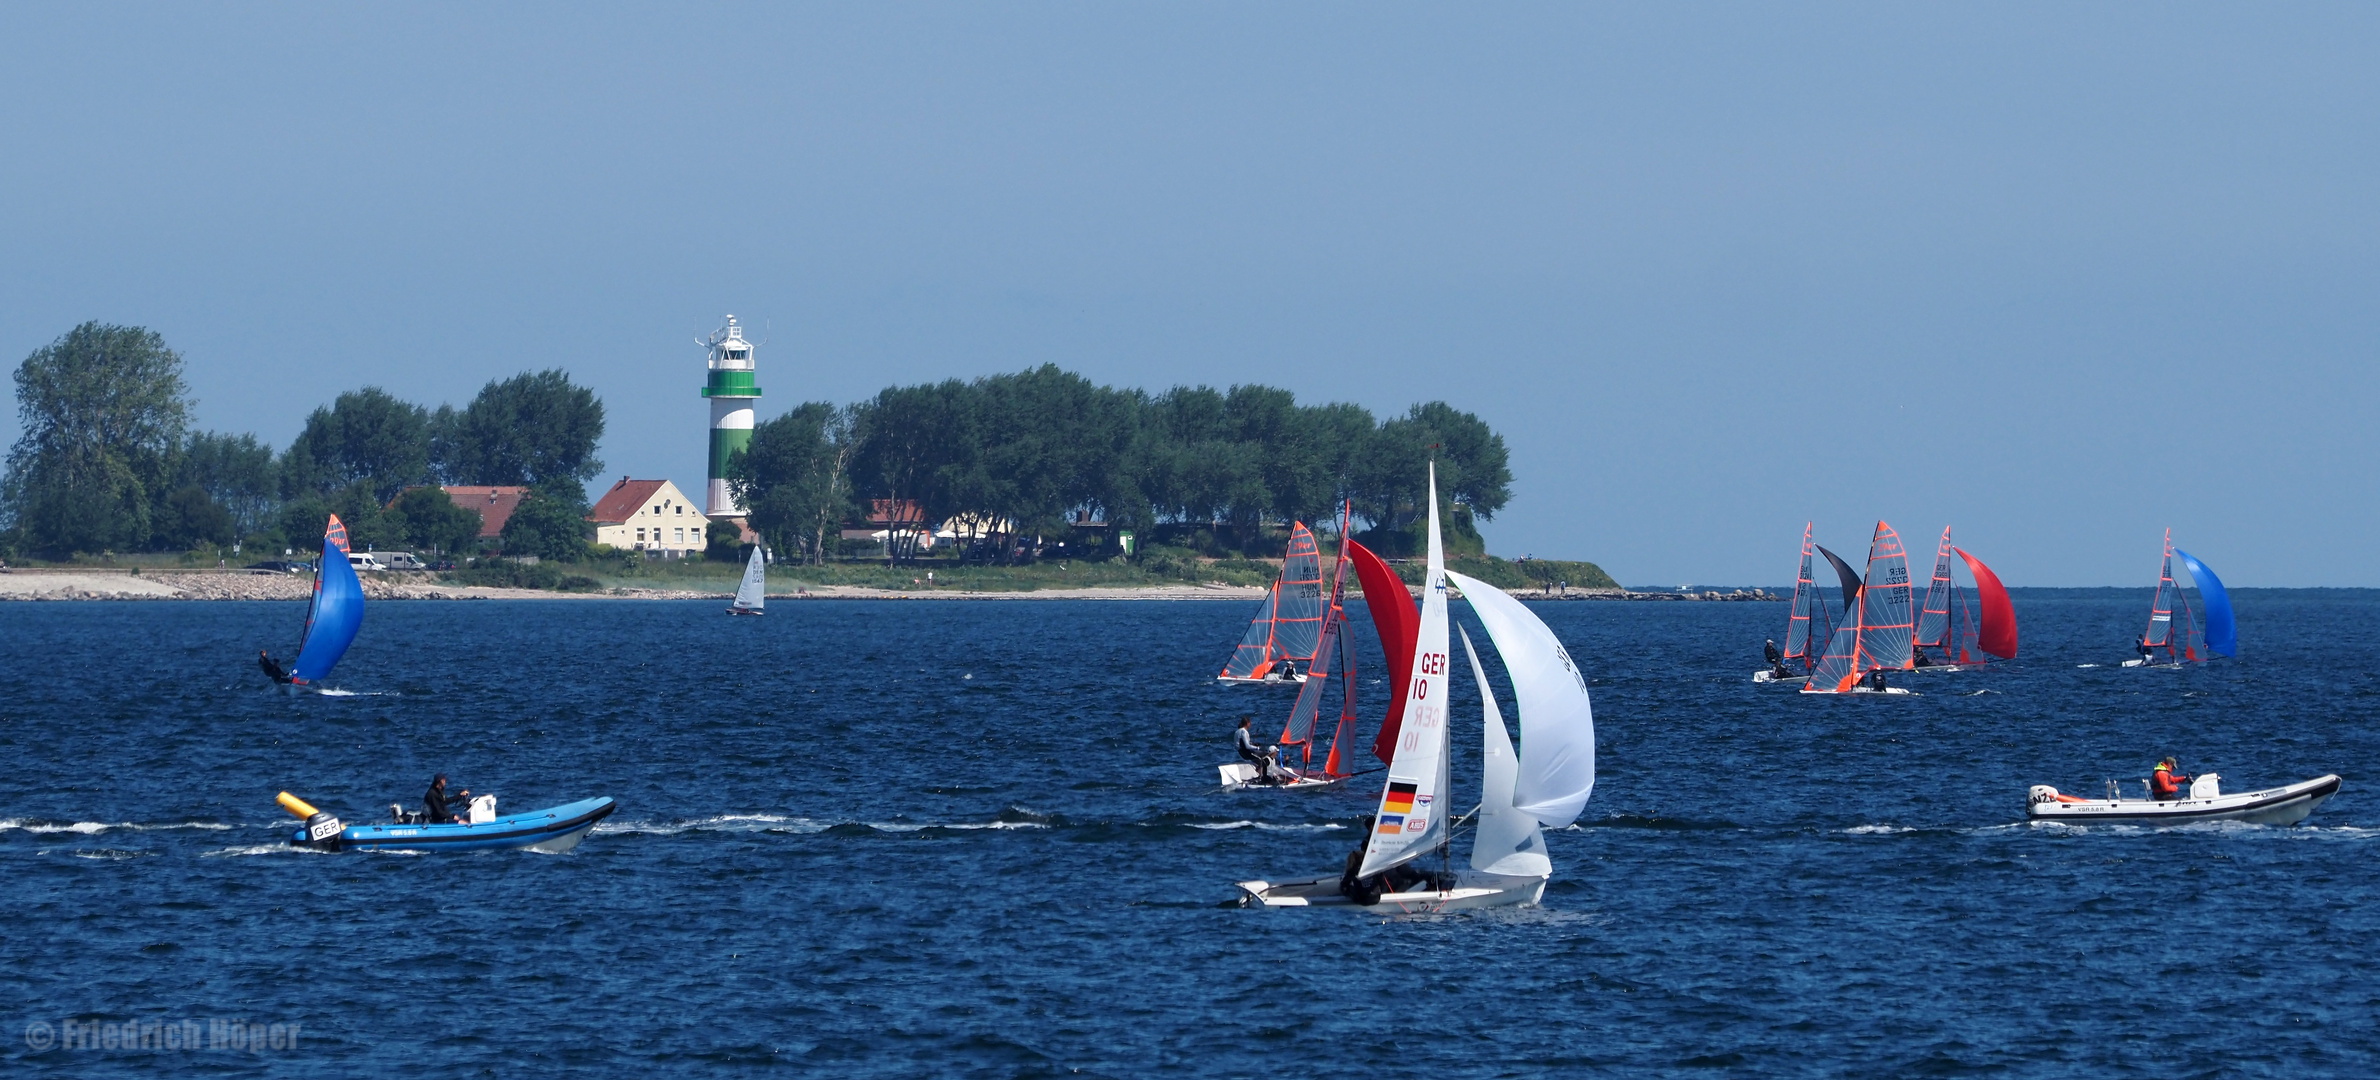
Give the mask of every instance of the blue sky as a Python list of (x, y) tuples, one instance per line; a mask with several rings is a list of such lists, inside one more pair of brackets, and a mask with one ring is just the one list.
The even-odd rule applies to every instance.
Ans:
[(1512, 445), (1516, 496), (1485, 532), (1499, 553), (1595, 559), (1626, 583), (1788, 581), (1802, 523), (1848, 555), (1882, 517), (1920, 550), (1947, 524), (2012, 585), (2148, 584), (2164, 527), (2236, 585), (2380, 585), (2373, 558), (2380, 248), (2380, 9), (2356, 6), (1132, 5), (563, 6), (7, 6), (0, 26), (0, 361), (14, 362), (85, 318), (152, 326), (186, 355), (203, 425), (287, 442), (312, 406), (366, 383), (427, 403), (466, 401), (487, 379), (558, 364), (607, 401), (607, 471), (700, 482), (705, 452), (699, 335), (731, 311), (756, 328), (766, 416), (804, 400), (852, 401), (888, 384), (1057, 364), (1116, 385), (1263, 382), (1388, 413), (1434, 397), (1484, 416)]

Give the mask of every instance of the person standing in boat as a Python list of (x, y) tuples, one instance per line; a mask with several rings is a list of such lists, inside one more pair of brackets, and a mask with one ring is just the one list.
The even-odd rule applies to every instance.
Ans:
[(1250, 728), (1252, 720), (1250, 716), (1242, 716), (1235, 734), (1235, 749), (1241, 759), (1255, 765), (1260, 783), (1274, 783), (1270, 756), (1253, 740)]
[(2181, 797), (2182, 785), (2190, 780), (2190, 776), (2178, 774), (2178, 763), (2169, 755), (2157, 764), (2151, 780), (2152, 797), (2157, 801), (2164, 802), (2175, 801)]
[[(428, 824), (459, 824), (457, 817), (450, 809), (450, 801), (446, 791), (448, 780), (445, 774), (436, 774), (424, 797), (424, 821)], [(471, 794), (467, 789), (452, 798), (452, 804), (467, 806)]]
[(260, 669), (277, 684), (286, 684), (292, 682), (291, 678), (278, 662), (271, 657), (268, 650), (260, 649), (258, 661)]

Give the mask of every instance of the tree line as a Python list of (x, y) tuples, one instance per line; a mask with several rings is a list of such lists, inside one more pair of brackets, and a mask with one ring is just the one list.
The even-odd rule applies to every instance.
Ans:
[(1384, 421), (1352, 403), (1300, 405), (1290, 390), (1258, 385), (1177, 387), (1158, 393), (1101, 386), (1051, 365), (1013, 374), (889, 388), (856, 405), (809, 402), (756, 426), (750, 446), (729, 462), (730, 483), (754, 527), (773, 548), (817, 561), (834, 552), (840, 524), (876, 504), (914, 508), (924, 524), (968, 519), (995, 533), (991, 549), (1009, 555), (1015, 538), (1063, 532), (1068, 523), (1088, 518), (1122, 529), (1223, 532), (1244, 546), (1286, 521), (1329, 522), (1346, 500), (1374, 543), (1400, 554), (1414, 549), (1431, 460), (1459, 530), (1491, 517), (1508, 503), (1512, 478), (1505, 441), (1476, 416), (1432, 400)]
[(0, 547), (60, 559), (79, 553), (220, 549), (241, 542), (249, 550), (312, 549), (334, 511), (349, 526), (351, 545), (456, 550), (470, 545), (482, 527), (478, 512), (454, 504), (435, 484), (528, 485), (536, 490), (507, 527), (507, 546), (567, 548), (582, 543), (585, 481), (602, 471), (594, 452), (604, 430), (604, 407), (593, 393), (554, 369), (490, 381), (467, 406), (426, 408), (372, 387), (351, 391), (312, 411), (298, 437), (278, 451), (253, 435), (196, 430), (181, 357), (153, 330), (88, 322), (28, 356), (14, 374), (22, 430), (0, 479)]

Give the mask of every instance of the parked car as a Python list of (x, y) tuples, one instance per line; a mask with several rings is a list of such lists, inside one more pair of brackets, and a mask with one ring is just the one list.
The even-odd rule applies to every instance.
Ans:
[(269, 560), (248, 565), (246, 569), (296, 574), (311, 573), (313, 567), (308, 563), (284, 560)]
[(351, 567), (358, 572), (384, 572), (390, 568), (381, 561), (376, 553), (356, 553), (350, 552), (349, 557)]
[(425, 563), (409, 552), (378, 552), (374, 553), (387, 570), (403, 571), (422, 570), (427, 568)]

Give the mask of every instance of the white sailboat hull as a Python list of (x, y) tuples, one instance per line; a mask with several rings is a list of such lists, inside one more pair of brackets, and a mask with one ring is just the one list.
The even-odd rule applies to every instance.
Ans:
[(2031, 821), (2055, 821), (2073, 824), (2119, 823), (2142, 825), (2174, 825), (2213, 820), (2231, 820), (2270, 825), (2288, 825), (2301, 822), (2338, 789), (2342, 780), (2336, 775), (2329, 775), (2279, 788), (2204, 798), (2189, 797), (2166, 801), (2135, 799), (2063, 801), (2054, 786), (2036, 785), (2029, 796), (2027, 812)]
[(1775, 684), (1784, 685), (1805, 684), (1808, 679), (1808, 675), (1791, 676), (1784, 678), (1778, 678), (1772, 670), (1764, 669), (1753, 672), (1752, 681), (1756, 684)]
[(1314, 789), (1338, 786), (1350, 777), (1330, 777), (1323, 774), (1301, 774), (1291, 771), (1288, 782), (1273, 784), (1260, 783), (1255, 766), (1244, 761), (1217, 766), (1222, 789), (1227, 792), (1248, 789)]
[(1411, 914), (1458, 910), (1531, 905), (1539, 904), (1549, 876), (1516, 877), (1464, 870), (1455, 872), (1453, 888), (1383, 894), (1376, 905), (1359, 905), (1340, 893), (1340, 878), (1335, 876), (1275, 884), (1260, 880), (1236, 883), (1242, 891), (1242, 907), (1335, 907), (1358, 911), (1371, 910)]
[(1285, 676), (1273, 674), (1258, 678), (1251, 678), (1224, 676), (1217, 676), (1218, 683), (1237, 685), (1303, 685), (1306, 680), (1306, 674), (1300, 674)]

